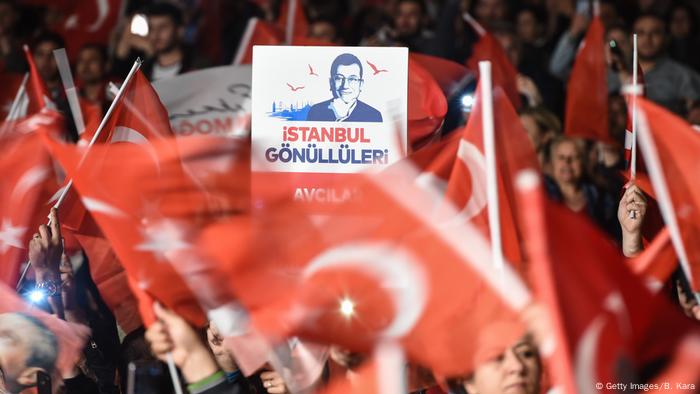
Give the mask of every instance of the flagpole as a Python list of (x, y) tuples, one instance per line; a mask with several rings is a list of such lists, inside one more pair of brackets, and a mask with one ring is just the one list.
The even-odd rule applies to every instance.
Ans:
[(376, 383), (377, 392), (388, 394), (402, 394), (408, 392), (406, 365), (406, 361), (404, 352), (400, 345), (394, 340), (390, 339), (385, 339), (377, 344), (374, 350), (374, 358), (377, 366)]
[[(78, 165), (78, 167), (83, 163), (90, 149), (95, 143), (100, 136), (103, 130), (110, 118), (113, 111), (123, 95), (125, 90), (133, 76), (140, 67), (143, 61), (139, 58), (134, 63), (129, 73), (123, 83), (98, 127), (89, 144)], [(63, 190), (54, 207), (54, 208), (58, 209), (66, 197), (71, 188), (72, 188), (73, 180), (71, 179)]]
[(292, 45), (294, 30), (295, 20), (297, 8), (297, 0), (287, 0), (287, 16), (285, 36), (286, 45)]
[(9, 126), (10, 122), (14, 120), (17, 115), (17, 113), (20, 109), (22, 101), (25, 99), (26, 91), (26, 86), (29, 75), (28, 71), (24, 76), (14, 99), (6, 117), (5, 122), (0, 130), (0, 135), (4, 134)]
[(662, 167), (656, 146), (649, 128), (645, 113), (641, 110), (639, 113), (639, 132), (640, 146), (645, 157), (645, 161), (653, 187), (656, 192), (656, 196), (662, 216), (668, 228), (671, 240), (681, 265), (682, 270), (686, 277), (696, 300), (700, 303), (700, 296), (696, 289), (697, 284), (693, 282), (693, 278), (690, 267), (687, 253), (682, 238), (678, 221)]
[(495, 268), (502, 273), (504, 269), (504, 258), (502, 250), (502, 244), (500, 226), (498, 192), (496, 162), (494, 117), (493, 110), (493, 101), (491, 65), (491, 61), (480, 61), (479, 66), (480, 84), (484, 150), (486, 162), (486, 176), (487, 208), (493, 263)]
[(29, 76), (29, 72), (25, 73), (12, 104), (7, 116), (5, 120), (7, 121), (12, 120), (19, 107), (22, 100), (26, 92), (26, 86)]
[(85, 130), (84, 120), (80, 106), (77, 90), (76, 90), (65, 48), (60, 48), (53, 51), (53, 52), (68, 102), (73, 118), (78, 134), (82, 135)]
[(630, 171), (630, 180), (636, 180), (636, 167), (637, 151), (636, 147), (637, 137), (637, 97), (639, 93), (638, 90), (638, 61), (637, 38), (636, 32), (633, 36), (633, 60), (632, 84), (633, 88), (632, 95), (632, 141), (631, 148)]
[(247, 50), (249, 44), (252, 39), (256, 26), (258, 22), (258, 18), (250, 18), (247, 24), (246, 29), (240, 42), (236, 54), (232, 63), (232, 65), (240, 65)]
[(174, 361), (173, 357), (172, 352), (168, 352), (165, 356), (166, 356), (166, 361), (174, 390), (175, 390), (175, 394), (183, 394), (182, 388), (181, 388), (178, 375), (177, 368)]

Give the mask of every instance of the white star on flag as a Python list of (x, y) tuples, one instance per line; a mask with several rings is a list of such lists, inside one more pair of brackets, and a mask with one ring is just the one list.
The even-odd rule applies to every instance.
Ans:
[(3, 220), (2, 225), (0, 228), (0, 254), (4, 254), (12, 247), (19, 248), (23, 248), (22, 239), (21, 239), (27, 228), (18, 226), (13, 226), (11, 221), (7, 218)]
[(157, 260), (162, 261), (166, 260), (166, 253), (171, 253), (190, 248), (191, 244), (185, 241), (185, 232), (182, 226), (171, 220), (159, 220), (141, 228), (141, 232), (144, 238), (144, 242), (135, 247), (136, 250), (150, 252), (155, 256)]

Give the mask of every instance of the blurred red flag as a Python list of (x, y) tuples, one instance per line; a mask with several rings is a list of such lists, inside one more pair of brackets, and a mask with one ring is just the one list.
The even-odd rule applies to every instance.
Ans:
[(251, 18), (249, 21), (243, 36), (240, 42), (233, 64), (237, 65), (244, 64), (252, 64), (253, 45), (282, 45), (284, 41), (284, 33), (274, 25), (257, 18)]
[(109, 44), (110, 35), (115, 28), (120, 16), (123, 11), (123, 0), (93, 0), (83, 1), (72, 1), (71, 7), (66, 10), (67, 12), (66, 16), (57, 30), (62, 35), (65, 40), (68, 54), (71, 59), (75, 59), (80, 49), (86, 44), (97, 43), (105, 45)]
[[(285, 45), (285, 31), (274, 24), (253, 17), (249, 21), (236, 53), (233, 63), (234, 65), (247, 64), (252, 64), (253, 45)], [(336, 44), (316, 39), (306, 37), (306, 35), (296, 35), (292, 37), (290, 45), (307, 46), (335, 46)]]
[[(475, 94), (477, 100), (467, 124), (460, 133), (461, 137), (458, 141), (453, 136), (445, 146), (421, 174), (420, 183), (434, 185), (443, 190), (447, 199), (458, 208), (459, 213), (454, 220), (469, 221), (479, 229), (485, 237), (489, 237), (486, 191), (486, 164), (483, 145), (483, 125), (479, 85)], [(504, 256), (519, 269), (523, 259), (520, 247), (521, 239), (518, 211), (514, 187), (514, 176), (520, 171), (527, 168), (538, 168), (538, 163), (530, 142), (509, 100), (500, 88), (495, 88), (494, 93), (494, 109), (496, 152), (499, 198), (499, 211), (502, 243)], [(430, 148), (425, 153), (421, 153), (419, 161), (424, 161)]]
[(564, 207), (546, 200), (533, 172), (531, 172), (521, 178), (520, 204), (529, 208), (522, 211), (525, 224), (526, 243), (531, 264), (530, 276), (538, 298), (548, 309), (556, 340), (550, 366), (554, 381), (565, 393), (588, 392), (616, 392), (612, 386), (596, 387), (596, 382), (627, 382), (642, 383), (648, 381), (655, 363), (672, 355), (682, 336), (690, 331), (692, 324), (661, 297), (654, 297), (626, 267), (622, 257), (616, 246), (597, 230), (594, 224)]
[(409, 54), (409, 58), (422, 66), (433, 77), (440, 87), (445, 95), (448, 99), (460, 89), (465, 81), (473, 77), (470, 71), (463, 65), (443, 58), (413, 52)]
[(27, 93), (29, 102), (26, 114), (20, 114), (20, 117), (34, 114), (42, 110), (43, 108), (56, 109), (55, 103), (52, 102), (47, 88), (35, 65), (32, 54), (26, 44), (23, 48), (29, 68), (29, 77), (27, 85)]
[[(150, 83), (139, 69), (133, 76), (125, 89), (121, 98), (104, 127), (95, 143), (111, 143), (128, 142), (140, 144), (166, 137), (174, 136), (170, 125), (167, 111)], [(85, 215), (85, 210), (74, 190), (70, 190), (59, 213), (61, 222), (64, 227), (75, 230), (79, 228)], [(86, 145), (93, 139), (101, 120), (97, 114), (91, 111), (86, 114), (86, 129), (80, 138), (79, 144)], [(71, 178), (67, 177), (66, 182), (61, 189), (55, 196), (57, 199)]]
[[(96, 142), (129, 142), (140, 143), (165, 137), (170, 137), (174, 135), (171, 129), (167, 111), (160, 100), (152, 85), (139, 69), (128, 83), (121, 99), (117, 104), (111, 116)], [(95, 133), (96, 129), (88, 129), (81, 138), (89, 143)]]
[(280, 31), (284, 32), (285, 41), (290, 42), (293, 37), (303, 37), (307, 36), (308, 30), (308, 21), (304, 12), (302, 0), (282, 0), (279, 15), (276, 24)]
[(432, 138), (441, 125), (447, 112), (447, 101), (440, 87), (432, 76), (419, 62), (409, 59), (408, 68), (408, 136), (410, 146), (414, 147), (419, 145), (427, 139)]
[(481, 26), (469, 16), (467, 20), (480, 37), (472, 48), (472, 53), (466, 64), (469, 70), (478, 76), (479, 72), (478, 62), (483, 61), (490, 61), (492, 64), (492, 82), (494, 87), (500, 87), (503, 89), (513, 106), (518, 110), (521, 106), (521, 102), (516, 82), (517, 80), (518, 71), (510, 61), (502, 46), (495, 37)]
[[(395, 339), (403, 346), (409, 359), (444, 376), (469, 372), (476, 363), (496, 355), (523, 333), (515, 312), (528, 301), (527, 291), (508, 266), (501, 276), (493, 269), (487, 244), (477, 231), (461, 222), (448, 229), (438, 225), (438, 218), (431, 216), (432, 197), (412, 184), (417, 174), (409, 168), (397, 166), (393, 170), (374, 176), (360, 176), (344, 181), (341, 187), (356, 191), (362, 200), (335, 205), (332, 214), (322, 217), (306, 215), (313, 208), (309, 205), (283, 201), (278, 205), (268, 204), (248, 217), (216, 226), (205, 232), (201, 245), (228, 275), (230, 285), (238, 299), (251, 313), (254, 325), (273, 338), (283, 338), (294, 335), (320, 343), (333, 343), (352, 350), (367, 351), (377, 342), (386, 339)], [(220, 242), (231, 233), (240, 234), (234, 242)]]
[[(224, 215), (243, 211), (247, 202), (247, 176), (240, 166), (246, 161), (240, 141), (231, 139), (200, 137), (176, 139), (166, 138), (140, 143), (100, 144), (93, 146), (81, 165), (78, 165), (86, 149), (48, 141), (52, 152), (73, 180), (82, 202), (94, 218), (126, 271), (133, 288), (138, 287), (135, 296), (147, 294), (195, 324), (200, 325), (206, 321), (202, 309), (214, 308), (231, 299), (224, 296), (228, 289), (222, 286), (211, 286), (211, 282), (196, 282), (200, 273), (212, 268), (199, 258), (192, 244), (200, 227)], [(206, 185), (217, 185), (217, 190), (210, 192)], [(150, 300), (138, 299), (142, 305), (150, 305)]]
[(0, 146), (4, 154), (0, 157), (0, 239), (0, 281), (14, 287), (18, 280), (20, 264), (27, 259), (26, 247), (32, 234), (37, 231), (38, 224), (45, 224), (49, 206), (45, 205), (49, 194), (56, 186), (54, 169), (49, 155), (41, 141), (39, 130), (55, 134), (61, 133), (56, 123), (62, 118), (58, 113), (51, 111), (44, 111), (16, 123), (8, 133), (0, 137)]
[[(52, 350), (56, 351), (56, 360), (54, 364), (57, 370), (62, 374), (73, 373), (76, 364), (82, 356), (83, 346), (89, 334), (89, 330), (86, 326), (66, 322), (46, 313), (34, 306), (28, 305), (9, 287), (5, 283), (0, 283), (0, 318), (3, 334), (3, 340), (10, 343), (3, 345), (3, 351), (7, 350), (17, 341), (7, 341), (6, 332), (12, 332), (16, 335), (28, 334), (27, 329), (38, 330), (45, 335), (46, 328), (51, 333), (44, 338), (48, 343), (55, 342), (56, 346)], [(36, 341), (43, 338), (29, 338), (25, 337), (23, 341)], [(34, 321), (28, 320), (27, 317), (37, 319)]]
[(668, 229), (664, 228), (645, 249), (642, 253), (635, 257), (626, 260), (631, 271), (638, 275), (647, 285), (650, 290), (655, 291), (660, 290), (673, 273), (679, 263), (671, 241)]
[(91, 215), (87, 213), (79, 228), (75, 230), (63, 230), (71, 233), (75, 238), (87, 257), (90, 267), (90, 274), (103, 299), (114, 315), (119, 327), (127, 334), (142, 325), (136, 300), (130, 290), (127, 275), (109, 243), (100, 230)]
[(605, 59), (604, 44), (605, 29), (599, 17), (595, 16), (592, 20), (575, 60), (567, 87), (565, 122), (564, 131), (566, 135), (591, 139), (607, 142), (611, 142), (608, 130), (608, 100), (607, 77), (607, 64)]
[(658, 202), (682, 267), (694, 290), (700, 289), (700, 229), (700, 190), (696, 186), (696, 176), (700, 170), (700, 162), (697, 157), (700, 150), (700, 135), (684, 120), (643, 98), (638, 98), (640, 113), (638, 136), (655, 191)]

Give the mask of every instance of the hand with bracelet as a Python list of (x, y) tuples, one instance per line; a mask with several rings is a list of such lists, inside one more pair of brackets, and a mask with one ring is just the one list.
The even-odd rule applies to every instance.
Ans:
[(36, 278), (36, 289), (42, 291), (47, 297), (48, 302), (56, 315), (63, 319), (63, 309), (61, 297), (61, 281), (59, 267), (63, 250), (63, 246), (57, 212), (56, 208), (52, 208), (49, 217), (49, 225), (43, 225), (39, 226), (38, 233), (35, 233), (29, 243), (28, 253)]

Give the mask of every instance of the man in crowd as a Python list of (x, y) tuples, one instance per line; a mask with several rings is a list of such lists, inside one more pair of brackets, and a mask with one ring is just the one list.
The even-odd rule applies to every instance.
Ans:
[(19, 42), (15, 34), (16, 26), (18, 19), (18, 14), (16, 4), (10, 0), (0, 0), (0, 71), (17, 72), (25, 72), (26, 66)]
[(101, 107), (105, 104), (106, 98), (106, 87), (108, 67), (107, 49), (103, 46), (98, 44), (89, 44), (80, 49), (75, 62), (75, 72), (78, 85), (79, 83), (80, 94), (82, 98)]
[(700, 99), (700, 76), (689, 68), (669, 58), (666, 53), (668, 39), (666, 22), (659, 16), (654, 14), (644, 14), (637, 18), (634, 24), (634, 31), (638, 36), (638, 49), (640, 66), (643, 70), (647, 97), (653, 101), (677, 113), (683, 114), (687, 112), (690, 102)]
[(54, 335), (45, 325), (35, 318), (21, 313), (2, 313), (0, 317), (0, 392), (18, 393), (37, 384), (37, 373), (42, 372), (50, 375), (54, 371), (58, 350), (57, 340)]
[(59, 99), (62, 93), (62, 87), (59, 72), (53, 52), (54, 50), (65, 47), (64, 41), (60, 35), (52, 32), (44, 32), (35, 39), (32, 49), (33, 58), (40, 76), (45, 83), (49, 93), (51, 95), (50, 99), (55, 102)]
[(115, 51), (114, 75), (126, 75), (132, 63), (136, 56), (145, 56), (146, 59), (141, 69), (151, 81), (172, 77), (189, 71), (207, 66), (206, 62), (187, 48), (183, 41), (185, 29), (182, 11), (174, 5), (167, 3), (155, 3), (145, 10), (148, 22), (148, 35), (146, 41), (130, 31), (130, 26), (126, 25), (124, 31)]

